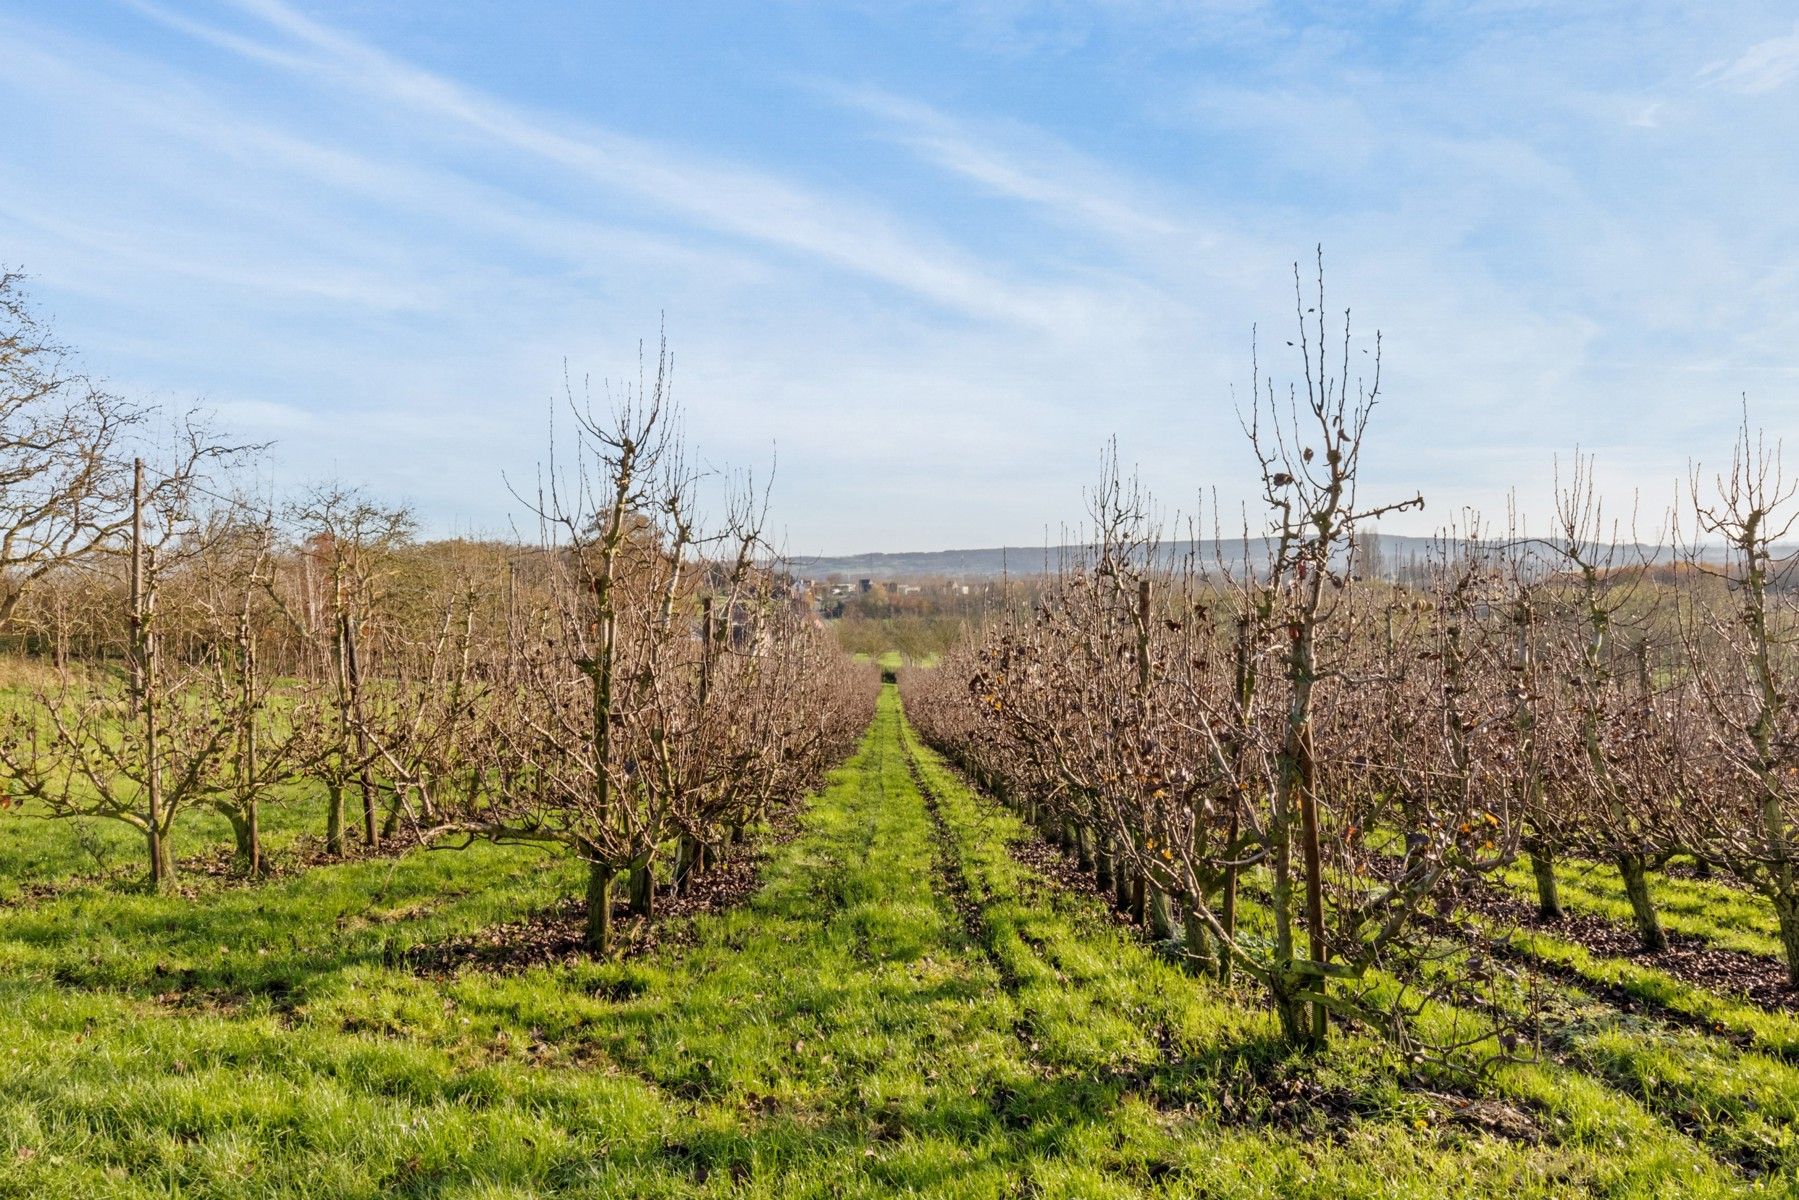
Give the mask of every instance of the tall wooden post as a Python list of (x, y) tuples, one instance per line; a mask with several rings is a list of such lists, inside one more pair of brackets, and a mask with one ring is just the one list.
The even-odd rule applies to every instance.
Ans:
[(134, 715), (141, 716), (145, 698), (145, 664), (143, 650), (145, 631), (143, 608), (143, 528), (142, 513), (143, 491), (143, 466), (141, 458), (134, 461), (134, 475), (130, 557), (130, 658), (129, 663), (131, 698)]
[(346, 605), (340, 613), (344, 668), (348, 686), (348, 710), (353, 727), (353, 741), (359, 765), (358, 782), (362, 798), (364, 837), (366, 845), (372, 848), (379, 846), (380, 834), (376, 820), (375, 790), (371, 773), (368, 737), (361, 701), (361, 673), (356, 622)]
[(150, 864), (151, 889), (162, 892), (172, 884), (172, 860), (165, 839), (155, 700), (155, 643), (151, 620), (151, 592), (146, 586), (146, 547), (144, 541), (144, 466), (140, 457), (134, 461), (130, 567), (130, 626), (131, 634), (130, 681), (133, 710), (142, 727), (146, 808), (146, 835)]
[(702, 706), (706, 704), (709, 697), (712, 676), (713, 656), (713, 646), (716, 639), (714, 607), (713, 597), (707, 596), (702, 599), (702, 646), (699, 685), (699, 701)]
[[(1251, 657), (1251, 618), (1246, 614), (1239, 618), (1235, 651), (1236, 743), (1233, 749), (1234, 776), (1242, 781), (1249, 723), (1248, 709), (1252, 698), (1253, 679)], [(1239, 880), (1239, 867), (1232, 865), (1225, 868), (1221, 920), (1227, 939), (1234, 939), (1236, 931), (1236, 914)], [(1248, 799), (1247, 793), (1239, 791), (1232, 797), (1226, 837), (1227, 854), (1234, 861), (1239, 855), (1238, 844), (1243, 808)], [(1228, 983), (1232, 964), (1229, 947), (1220, 947), (1219, 967), (1221, 979)]]
[(1138, 584), (1136, 630), (1137, 642), (1136, 653), (1139, 696), (1147, 698), (1151, 682), (1150, 641), (1151, 597), (1151, 581), (1143, 578)]
[[(1136, 658), (1138, 695), (1147, 717), (1152, 677), (1150, 648), (1151, 640), (1152, 592), (1151, 580), (1139, 579), (1136, 610)], [(1138, 919), (1147, 924), (1152, 936), (1160, 940), (1167, 940), (1175, 935), (1168, 894), (1152, 883), (1146, 874), (1136, 880), (1133, 895), (1133, 908)]]
[(240, 713), (242, 745), (241, 782), (244, 792), (242, 850), (247, 872), (252, 876), (261, 876), (263, 869), (259, 822), (259, 807), (257, 775), (256, 707), (257, 665), (254, 639), (251, 630), (248, 593), (239, 617), (238, 635), (240, 663)]

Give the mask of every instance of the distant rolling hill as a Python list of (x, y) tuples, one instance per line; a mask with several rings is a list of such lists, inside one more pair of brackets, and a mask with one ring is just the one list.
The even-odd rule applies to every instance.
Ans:
[[(940, 577), (962, 580), (996, 579), (1006, 572), (1016, 576), (1038, 575), (1052, 569), (1060, 557), (1081, 549), (1077, 546), (1035, 547), (1015, 546), (985, 548), (903, 552), (877, 552), (840, 556), (799, 556), (788, 559), (790, 569), (798, 576), (819, 580), (836, 574), (850, 580), (866, 578), (879, 581)], [(1378, 533), (1379, 574), (1390, 574), (1427, 561), (1437, 543), (1434, 538)], [(1176, 542), (1165, 544), (1161, 553), (1172, 561), (1196, 553), (1204, 566), (1241, 564), (1246, 558), (1242, 539), (1220, 541)], [(1647, 557), (1664, 563), (1670, 558), (1666, 550), (1657, 553), (1647, 546), (1623, 545), (1618, 547), (1615, 566), (1635, 565)], [(1260, 541), (1249, 542), (1247, 558), (1258, 563), (1264, 556)], [(1707, 548), (1704, 558), (1717, 562), (1722, 556), (1717, 548)]]
[[(1006, 575), (1037, 575), (1053, 569), (1060, 556), (1078, 551), (1078, 546), (1033, 547), (1013, 546), (971, 549), (905, 552), (879, 552), (842, 556), (793, 557), (789, 562), (792, 570), (802, 577), (820, 579), (837, 574), (849, 579), (895, 580), (904, 578), (945, 577), (956, 579), (991, 579)], [(1164, 556), (1173, 561), (1197, 552), (1205, 565), (1241, 563), (1245, 557), (1244, 542), (1226, 539), (1219, 543), (1172, 542), (1161, 548)], [(1381, 535), (1382, 555), (1422, 556), (1431, 539)], [(1250, 542), (1247, 556), (1258, 562), (1264, 554), (1260, 542)]]

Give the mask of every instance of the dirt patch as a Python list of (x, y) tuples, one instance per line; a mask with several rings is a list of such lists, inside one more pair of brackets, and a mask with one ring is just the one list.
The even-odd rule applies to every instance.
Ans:
[(251, 996), (243, 992), (221, 989), (189, 988), (158, 993), (151, 998), (158, 1006), (186, 1014), (230, 1018), (238, 1016), (250, 1002)]
[(1455, 1124), (1497, 1137), (1533, 1144), (1544, 1140), (1544, 1131), (1536, 1115), (1516, 1106), (1496, 1099), (1473, 1096), (1468, 1094), (1427, 1091), (1423, 1093), (1436, 1102), (1438, 1111)]
[(11, 900), (0, 901), (11, 907), (26, 908), (50, 902), (81, 889), (108, 886), (123, 888), (142, 881), (143, 873), (141, 868), (134, 865), (130, 867), (109, 869), (103, 872), (71, 875), (52, 881), (33, 881), (20, 884)]

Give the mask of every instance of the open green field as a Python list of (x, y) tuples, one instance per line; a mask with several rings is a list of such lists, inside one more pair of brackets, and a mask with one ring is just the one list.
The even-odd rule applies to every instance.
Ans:
[[(1033, 1196), (1677, 1196), (1799, 1195), (1799, 1021), (1656, 977), (1654, 969), (1540, 941), (1530, 951), (1555, 964), (1542, 1062), (1500, 1067), (1482, 1081), (1400, 1065), (1374, 1043), (1342, 1038), (1321, 1062), (1285, 1057), (1254, 998), (1190, 978), (1085, 893), (1065, 890), (1017, 853), (1027, 835), (1013, 817), (973, 793), (911, 734), (891, 686), (858, 753), (807, 806), (798, 837), (775, 848), (748, 904), (692, 919), (691, 935), (634, 958), (435, 976), (410, 967), (410, 952), (549, 908), (575, 889), (575, 873), (533, 851), (482, 846), (317, 867), (253, 887), (200, 876), (191, 896), (140, 895), (124, 883), (129, 845), (79, 842), (73, 826), (7, 815), (0, 837), (0, 1195), (26, 1197)], [(1606, 987), (1624, 970), (1645, 997), (1628, 1011)], [(1754, 947), (1761, 931), (1725, 915), (1717, 932)], [(1610, 902), (1596, 884), (1569, 900), (1599, 909)]]

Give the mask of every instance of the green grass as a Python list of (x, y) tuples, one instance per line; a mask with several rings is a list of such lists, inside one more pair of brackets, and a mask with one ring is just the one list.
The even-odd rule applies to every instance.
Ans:
[[(253, 887), (206, 888), (192, 901), (88, 884), (0, 913), (0, 1195), (28, 1197), (1033, 1196), (1693, 1196), (1751, 1194), (1751, 1171), (1726, 1161), (1747, 1152), (1772, 1193), (1795, 1188), (1780, 1130), (1793, 1116), (1786, 1068), (1692, 1036), (1637, 1039), (1609, 1027), (1571, 1042), (1580, 1069), (1528, 1066), (1502, 1070), (1488, 1092), (1533, 1114), (1541, 1140), (1509, 1140), (1466, 1127), (1373, 1043), (1347, 1038), (1320, 1061), (1287, 1056), (1254, 997), (1202, 983), (1106, 919), (1097, 899), (1056, 889), (1006, 851), (1025, 831), (911, 740), (891, 687), (860, 750), (809, 805), (800, 837), (774, 852), (748, 905), (695, 920), (688, 940), (637, 959), (423, 979), (399, 964), (401, 951), (517, 918), (571, 892), (579, 881), (565, 863), (522, 849), (475, 848), (329, 866)], [(17, 862), (62, 860), (39, 844), (72, 836), (68, 824), (1, 825)], [(1337, 1099), (1331, 1109), (1281, 1106), (1278, 1084), (1312, 1079)]]
[(935, 667), (942, 657), (936, 652), (930, 652), (913, 660), (900, 651), (889, 649), (876, 655), (860, 652), (853, 654), (851, 658), (860, 663), (872, 662), (885, 670), (896, 670), (906, 666)]

